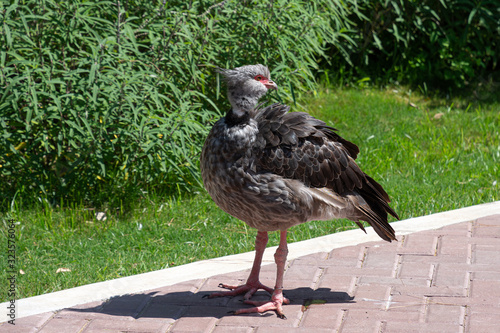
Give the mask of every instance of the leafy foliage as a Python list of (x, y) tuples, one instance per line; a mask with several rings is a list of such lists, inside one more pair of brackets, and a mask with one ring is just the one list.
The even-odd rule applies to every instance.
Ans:
[[(361, 5), (360, 14), (350, 16), (357, 28), (352, 38), (357, 42), (351, 46), (349, 53), (350, 57), (349, 61), (357, 75), (367, 75), (386, 82), (391, 80), (419, 86), (426, 92), (427, 86), (449, 92), (457, 88), (465, 88), (482, 81), (499, 81), (498, 64), (500, 53), (500, 2), (492, 0), (488, 1), (468, 0), (424, 0), (364, 0)], [(339, 57), (337, 63), (345, 63), (343, 57)]]
[(295, 102), (303, 91), (316, 90), (315, 73), (328, 67), (338, 70), (338, 78), (343, 79), (351, 72), (358, 76), (381, 77), (386, 82), (393, 80), (418, 85), (425, 91), (428, 86), (440, 86), (450, 90), (481, 78), (492, 80), (498, 64), (500, 37), (500, 6), (497, 1), (456, 0), (444, 1), (391, 0), (241, 1), (232, 0), (154, 1), (136, 0), (124, 1), (42, 0), (0, 0), (0, 201), (3, 208), (17, 200), (28, 202), (47, 199), (52, 205), (62, 201), (98, 205), (122, 206), (125, 198), (136, 198), (146, 191), (169, 193), (185, 192), (199, 185), (197, 160), (208, 127), (228, 106), (225, 98), (221, 98), (221, 83), (213, 67), (232, 67), (253, 63), (265, 63), (271, 68), (273, 78), (280, 86), (279, 94), (271, 97), (282, 102)]
[(213, 72), (214, 66), (229, 67), (260, 62), (268, 64), (273, 69), (273, 77), (285, 85), (278, 99), (290, 100), (296, 97), (291, 87), (299, 89), (314, 88), (313, 70), (317, 67), (315, 57), (324, 55), (325, 40), (341, 46), (340, 40), (347, 38), (342, 18), (349, 9), (339, 1), (327, 0), (313, 2), (291, 1), (224, 1), (215, 4), (211, 1), (82, 1), (29, 0), (0, 3), (0, 32), (1, 44), (0, 67), (0, 123), (1, 131), (0, 156), (1, 194), (4, 206), (18, 196), (27, 201), (46, 198), (53, 204), (61, 200), (120, 205), (122, 199), (145, 190), (175, 192), (188, 190), (198, 182), (197, 157), (207, 130), (205, 125), (213, 121), (227, 105), (217, 102), (221, 91), (219, 79)]

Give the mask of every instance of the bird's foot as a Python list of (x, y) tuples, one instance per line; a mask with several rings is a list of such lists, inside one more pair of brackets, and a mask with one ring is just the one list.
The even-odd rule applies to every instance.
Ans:
[(257, 290), (262, 289), (272, 294), (274, 289), (268, 287), (264, 285), (258, 281), (254, 282), (247, 282), (247, 283), (243, 285), (237, 286), (233, 286), (220, 283), (219, 286), (220, 288), (229, 289), (229, 291), (215, 292), (209, 295), (206, 295), (202, 297), (213, 298), (217, 297), (234, 296), (244, 294), (245, 301), (249, 300)]
[(280, 291), (278, 292), (274, 291), (271, 301), (257, 301), (245, 300), (244, 303), (249, 304), (255, 306), (251, 308), (237, 310), (231, 313), (236, 315), (240, 314), (249, 313), (263, 313), (269, 311), (274, 310), (279, 318), (286, 319), (286, 317), (283, 311), (282, 305), (291, 303), (287, 298), (286, 299)]

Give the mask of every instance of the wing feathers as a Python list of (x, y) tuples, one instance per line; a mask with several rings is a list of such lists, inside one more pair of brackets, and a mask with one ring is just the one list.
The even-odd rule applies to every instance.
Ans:
[(278, 104), (274, 104), (263, 109), (256, 111), (255, 119), (258, 123), (259, 133), (255, 151), (260, 172), (269, 172), (280, 175), (285, 178), (298, 180), (313, 191), (313, 195), (331, 204), (334, 199), (325, 199), (325, 194), (317, 189), (325, 188), (339, 197), (348, 196), (357, 212), (351, 218), (364, 230), (359, 220), (364, 220), (374, 227), (375, 231), (385, 240), (395, 240), (394, 231), (387, 221), (388, 213), (397, 218), (397, 214), (389, 205), (389, 197), (381, 185), (363, 172), (355, 162), (359, 149), (356, 145), (340, 137), (334, 128), (327, 126), (324, 122), (304, 113), (298, 112), (288, 113), (289, 107)]

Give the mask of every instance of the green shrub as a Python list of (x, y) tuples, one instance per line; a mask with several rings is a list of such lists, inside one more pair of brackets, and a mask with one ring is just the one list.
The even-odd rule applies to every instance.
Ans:
[(384, 82), (395, 80), (422, 86), (462, 87), (481, 77), (488, 78), (497, 68), (499, 53), (500, 5), (495, 1), (452, 0), (448, 1), (386, 0), (248, 1), (150, 1), (22, 0), (0, 1), (0, 205), (47, 200), (52, 204), (63, 202), (121, 205), (124, 198), (134, 198), (147, 191), (167, 194), (185, 192), (199, 186), (198, 158), (208, 125), (216, 120), (228, 107), (218, 76), (213, 71), (215, 66), (232, 67), (253, 63), (266, 63), (272, 70), (272, 76), (282, 88), (272, 98), (286, 103), (295, 102), (300, 92), (315, 90), (315, 75), (318, 69), (329, 66), (337, 70), (342, 80), (351, 72), (358, 76), (382, 77)]
[(308, 1), (222, 1), (215, 4), (211, 1), (150, 1), (19, 0), (0, 2), (0, 36), (1, 40), (0, 69), (0, 177), (0, 195), (4, 207), (15, 199), (27, 202), (45, 199), (52, 204), (75, 201), (98, 205), (104, 203), (119, 205), (123, 198), (149, 191), (170, 193), (188, 191), (199, 183), (197, 160), (207, 130), (206, 125), (215, 120), (227, 106), (225, 97), (221, 98), (219, 78), (213, 72), (214, 66), (230, 67), (253, 63), (266, 63), (273, 69), (273, 77), (283, 87), (277, 100), (291, 101), (300, 90), (315, 88), (313, 70), (317, 68), (316, 57), (324, 56), (324, 46), (327, 41), (346, 54), (345, 44), (350, 44), (344, 19), (350, 12), (348, 4), (336, 0)]
[(361, 14), (349, 16), (356, 27), (356, 32), (352, 37), (356, 42), (349, 49), (350, 64), (346, 66), (342, 56), (337, 59), (337, 65), (343, 63), (347, 68), (352, 68), (358, 76), (366, 75), (386, 83), (392, 80), (421, 87), (438, 88), (447, 93), (460, 88), (466, 88), (481, 81), (499, 81), (498, 62), (500, 58), (500, 2), (493, 0), (488, 1), (466, 0), (364, 0), (361, 5)]

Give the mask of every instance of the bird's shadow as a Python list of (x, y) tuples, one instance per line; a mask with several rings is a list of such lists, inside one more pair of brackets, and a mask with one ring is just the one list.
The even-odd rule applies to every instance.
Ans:
[[(170, 318), (176, 320), (183, 317), (212, 317), (220, 319), (225, 316), (230, 316), (231, 311), (251, 306), (243, 303), (243, 296), (209, 298), (205, 297), (215, 291), (196, 292), (184, 291), (171, 292), (162, 294), (154, 291), (148, 293), (130, 294), (112, 297), (108, 300), (92, 306), (84, 305), (63, 310), (73, 313), (78, 312), (80, 316), (90, 320), (97, 315), (124, 316), (134, 318)], [(339, 303), (354, 303), (353, 298), (345, 292), (337, 292), (327, 288), (321, 288), (314, 290), (310, 288), (297, 288), (284, 291), (284, 295), (289, 299), (291, 305), (302, 305), (301, 309), (304, 311), (312, 304)], [(270, 295), (263, 291), (259, 291), (253, 296), (252, 300), (262, 301), (270, 299)], [(268, 312), (263, 316), (273, 316), (273, 312)], [(287, 306), (283, 306), (286, 313)]]

